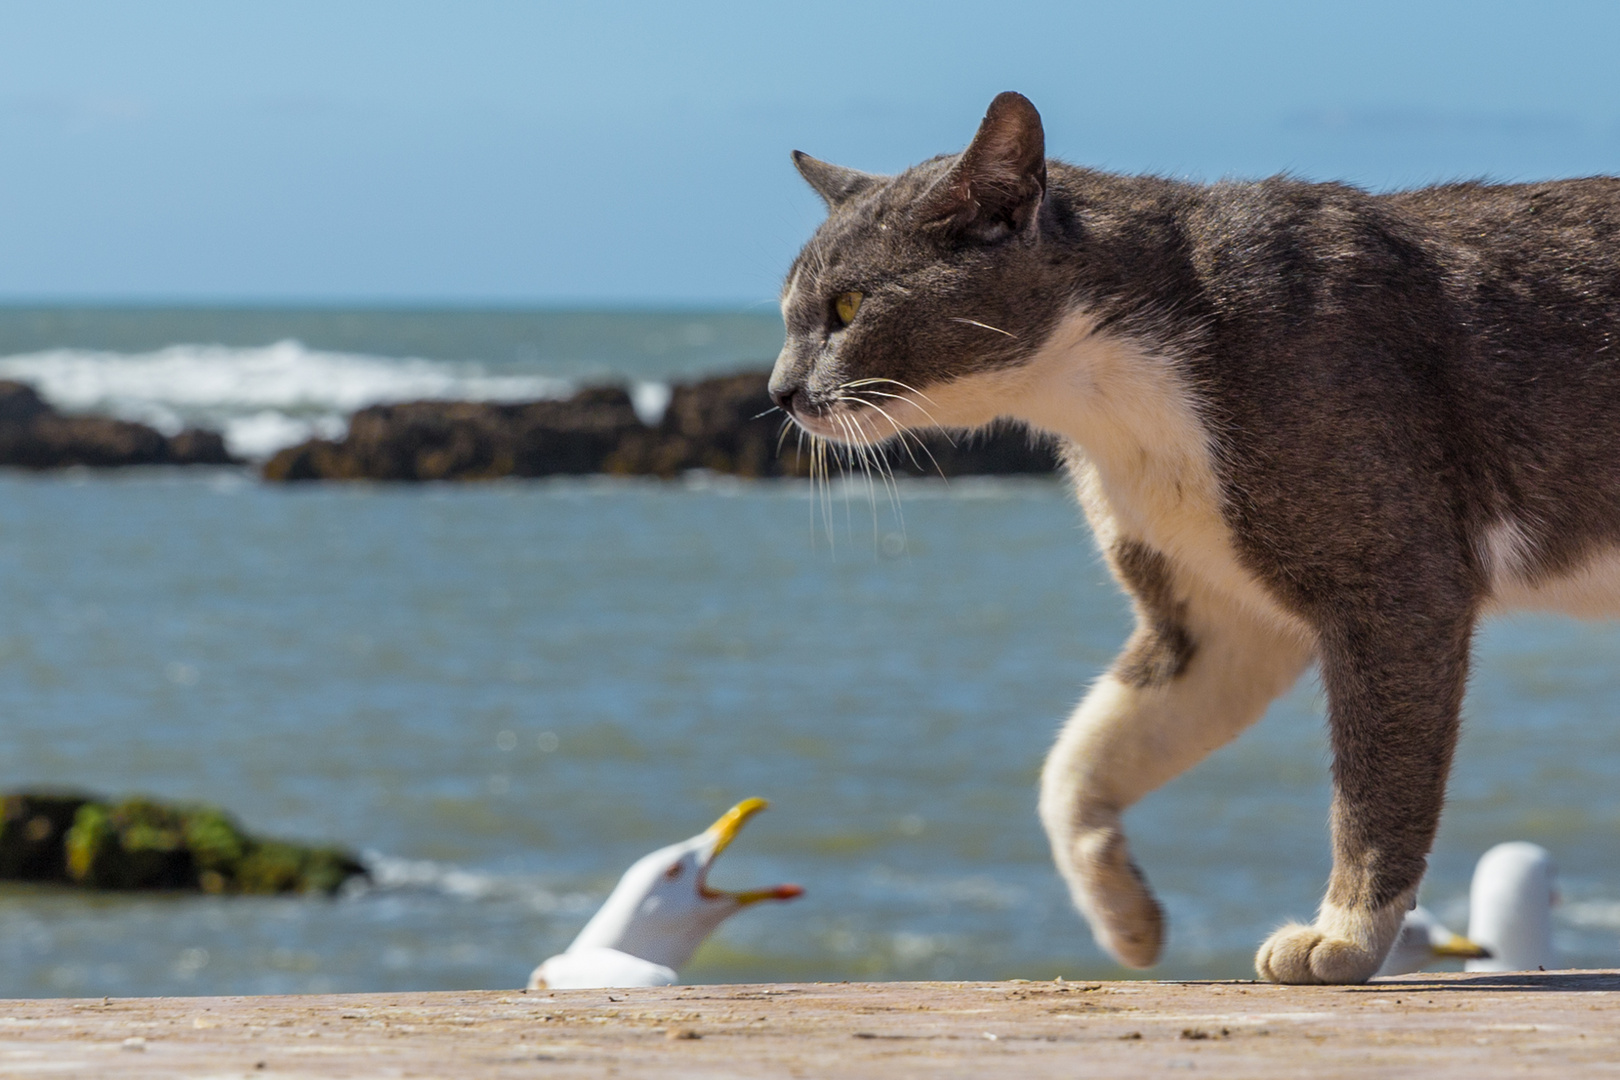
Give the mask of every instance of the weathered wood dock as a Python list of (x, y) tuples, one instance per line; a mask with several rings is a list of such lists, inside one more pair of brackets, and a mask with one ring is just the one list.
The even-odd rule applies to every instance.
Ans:
[(1620, 1072), (1620, 970), (1516, 974), (1408, 976), (1357, 987), (1293, 988), (1241, 982), (1052, 982), (726, 985), (617, 991), (473, 992), (267, 997), (0, 1001), (0, 1076), (171, 1077), (739, 1077), (899, 1078), (912, 1076), (1137, 1077), (1182, 1069), (1216, 1077), (1457, 1077), (1614, 1075)]

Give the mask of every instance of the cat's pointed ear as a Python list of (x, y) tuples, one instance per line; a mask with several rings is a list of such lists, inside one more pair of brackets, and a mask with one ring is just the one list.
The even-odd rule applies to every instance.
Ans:
[(1011, 91), (1001, 93), (993, 100), (973, 140), (949, 172), (924, 195), (916, 211), (920, 221), (944, 223), (985, 240), (1023, 230), (1035, 216), (1046, 188), (1046, 164), (1043, 127), (1038, 111), (1025, 96)]
[(801, 175), (831, 209), (866, 190), (882, 178), (874, 175), (835, 165), (815, 158), (796, 149), (792, 154), (794, 164)]

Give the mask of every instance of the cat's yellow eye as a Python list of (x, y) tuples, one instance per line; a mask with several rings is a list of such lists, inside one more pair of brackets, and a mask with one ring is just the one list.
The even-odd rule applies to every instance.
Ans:
[(843, 326), (848, 326), (856, 316), (863, 300), (863, 293), (856, 291), (841, 293), (835, 300), (835, 311), (840, 322)]

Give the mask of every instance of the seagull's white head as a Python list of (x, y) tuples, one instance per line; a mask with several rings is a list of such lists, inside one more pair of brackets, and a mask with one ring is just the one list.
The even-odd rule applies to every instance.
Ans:
[(714, 889), (706, 878), (714, 859), (730, 844), (746, 821), (768, 805), (765, 799), (751, 798), (736, 805), (701, 834), (642, 857), (625, 872), (611, 895), (566, 951), (608, 948), (673, 969), (682, 968), (703, 941), (725, 919), (745, 907), (764, 900), (788, 900), (803, 894), (802, 887), (789, 884), (737, 892)]
[(1491, 949), (1492, 959), (1469, 962), (1467, 969), (1473, 971), (1519, 971), (1554, 965), (1551, 910), (1555, 901), (1554, 868), (1550, 854), (1538, 845), (1523, 841), (1498, 844), (1483, 855), (1476, 866), (1470, 893), (1469, 937)]

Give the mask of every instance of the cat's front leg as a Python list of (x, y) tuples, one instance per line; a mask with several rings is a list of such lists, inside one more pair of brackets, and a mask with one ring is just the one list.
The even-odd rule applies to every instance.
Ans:
[(1466, 612), (1436, 613), (1431, 607), (1323, 630), (1321, 650), (1322, 679), (1329, 701), (1335, 788), (1332, 815), (1334, 865), (1327, 893), (1313, 925), (1284, 925), (1263, 944), (1256, 957), (1256, 972), (1266, 980), (1294, 984), (1347, 984), (1367, 981), (1381, 964), (1416, 896), (1438, 823), (1456, 735), (1473, 618)]
[(1095, 684), (1065, 726), (1046, 761), (1041, 782), (1040, 813), (1059, 870), (1100, 945), (1124, 965), (1146, 968), (1157, 961), (1164, 939), (1163, 915), (1144, 876), (1133, 862), (1120, 820), (1123, 810), (1196, 763), (1254, 722), (1276, 696), (1291, 686), (1310, 659), (1311, 649), (1301, 638), (1257, 619), (1251, 612), (1177, 581), (1167, 561), (1127, 548), (1110, 553), (1117, 572), (1138, 599), (1139, 627), (1114, 667)]

